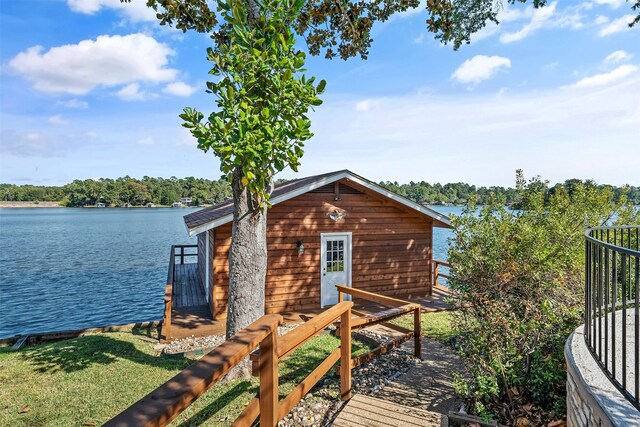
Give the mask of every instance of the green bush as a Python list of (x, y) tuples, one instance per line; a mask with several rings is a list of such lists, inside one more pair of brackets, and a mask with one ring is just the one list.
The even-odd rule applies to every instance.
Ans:
[(527, 182), (519, 170), (517, 174), (518, 209), (506, 208), (504, 200), (496, 199), (479, 209), (471, 204), (462, 215), (453, 219), (455, 232), (448, 258), (453, 265), (451, 286), (458, 294), (453, 322), (468, 370), (459, 381), (459, 386), (472, 401), (472, 406), (479, 415), (497, 417), (506, 423), (514, 423), (520, 415), (535, 418), (538, 423), (547, 419), (564, 417), (566, 373), (562, 346), (569, 335), (582, 321), (584, 262), (584, 232), (587, 227), (611, 223), (615, 219), (638, 222), (638, 213), (622, 198), (616, 203), (612, 191), (589, 182), (576, 185), (570, 189), (560, 186), (549, 188), (547, 183), (535, 178)]

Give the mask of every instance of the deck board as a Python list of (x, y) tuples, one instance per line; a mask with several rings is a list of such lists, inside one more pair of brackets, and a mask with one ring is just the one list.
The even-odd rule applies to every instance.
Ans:
[(207, 300), (204, 287), (199, 276), (196, 263), (189, 263), (185, 264), (176, 264), (175, 268), (171, 336), (173, 340), (193, 336), (224, 335), (225, 331), (225, 320), (217, 321), (213, 319)]
[(175, 265), (174, 295), (173, 298), (175, 308), (206, 305), (207, 302), (204, 288), (197, 273), (197, 263), (189, 263), (187, 264), (179, 264)]
[[(175, 264), (175, 273), (172, 316), (173, 318), (171, 335), (173, 339), (177, 339), (191, 336), (224, 335), (226, 320), (222, 314), (219, 320), (214, 320), (206, 298), (205, 290), (198, 273), (197, 263)], [(411, 302), (420, 303), (424, 312), (445, 310), (450, 308), (446, 301), (449, 292), (447, 288), (441, 286), (434, 289), (432, 296), (417, 298), (410, 298)], [(297, 323), (308, 320), (323, 311), (319, 306), (315, 309), (310, 309), (302, 311), (291, 311), (283, 314), (286, 323)], [(354, 308), (364, 312), (374, 312), (382, 310), (388, 307), (367, 301), (356, 299)]]
[(355, 394), (351, 400), (345, 405), (333, 423), (335, 427), (350, 426), (383, 427), (411, 427), (440, 426), (439, 415), (414, 407), (405, 406), (392, 402), (358, 394)]

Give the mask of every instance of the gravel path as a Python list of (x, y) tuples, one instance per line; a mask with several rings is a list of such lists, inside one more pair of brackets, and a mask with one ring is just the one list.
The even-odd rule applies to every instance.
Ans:
[[(170, 343), (157, 346), (155, 348), (163, 351), (168, 354), (173, 354), (184, 353), (199, 350), (203, 350), (212, 349), (222, 344), (225, 340), (225, 336), (217, 336), (195, 337), (189, 337), (175, 340)], [(296, 328), (300, 324), (286, 324), (278, 327), (278, 334), (282, 335)]]

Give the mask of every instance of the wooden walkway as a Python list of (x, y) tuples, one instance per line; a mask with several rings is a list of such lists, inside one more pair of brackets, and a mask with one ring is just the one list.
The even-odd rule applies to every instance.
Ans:
[(204, 287), (198, 274), (196, 262), (185, 264), (175, 264), (175, 270), (171, 333), (172, 339), (179, 339), (194, 336), (199, 337), (213, 335), (224, 335), (226, 320), (214, 320), (206, 298)]
[(345, 406), (332, 424), (335, 427), (411, 427), (440, 426), (440, 415), (417, 408), (400, 405), (396, 403), (364, 395), (356, 394), (352, 398)]
[[(333, 423), (335, 427), (353, 426), (358, 427), (401, 427), (405, 426), (440, 427), (443, 415), (452, 411), (457, 412), (464, 401), (455, 391), (453, 383), (453, 372), (462, 372), (463, 368), (461, 360), (452, 349), (428, 338), (422, 337), (422, 361), (394, 380), (387, 383), (375, 393), (374, 397), (359, 395), (355, 395), (344, 407)], [(378, 324), (370, 329), (381, 335), (395, 336), (396, 332)], [(408, 342), (402, 345), (402, 350), (410, 354), (412, 349), (412, 344)]]
[(194, 306), (207, 305), (207, 300), (205, 294), (205, 290), (198, 274), (196, 263), (188, 263), (186, 264), (176, 264), (175, 268), (174, 287), (173, 306), (177, 308)]

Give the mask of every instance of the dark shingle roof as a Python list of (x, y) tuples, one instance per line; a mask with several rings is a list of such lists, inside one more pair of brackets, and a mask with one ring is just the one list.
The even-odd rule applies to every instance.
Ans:
[[(211, 207), (194, 212), (183, 217), (186, 225), (189, 230), (206, 224), (233, 213), (233, 199), (229, 199)], [(346, 171), (342, 170), (333, 172), (291, 180), (281, 183), (275, 185), (271, 197), (272, 199), (287, 193), (291, 192), (309, 185), (315, 182)]]
[[(316, 188), (345, 178), (402, 204), (435, 220), (434, 225), (440, 227), (451, 227), (449, 219), (444, 215), (427, 207), (418, 204), (404, 197), (394, 193), (370, 181), (347, 170), (342, 170), (298, 179), (276, 184), (270, 200), (275, 204)], [(184, 220), (190, 235), (197, 234), (231, 221), (233, 212), (233, 201), (229, 199), (217, 205), (194, 212), (185, 216)]]

